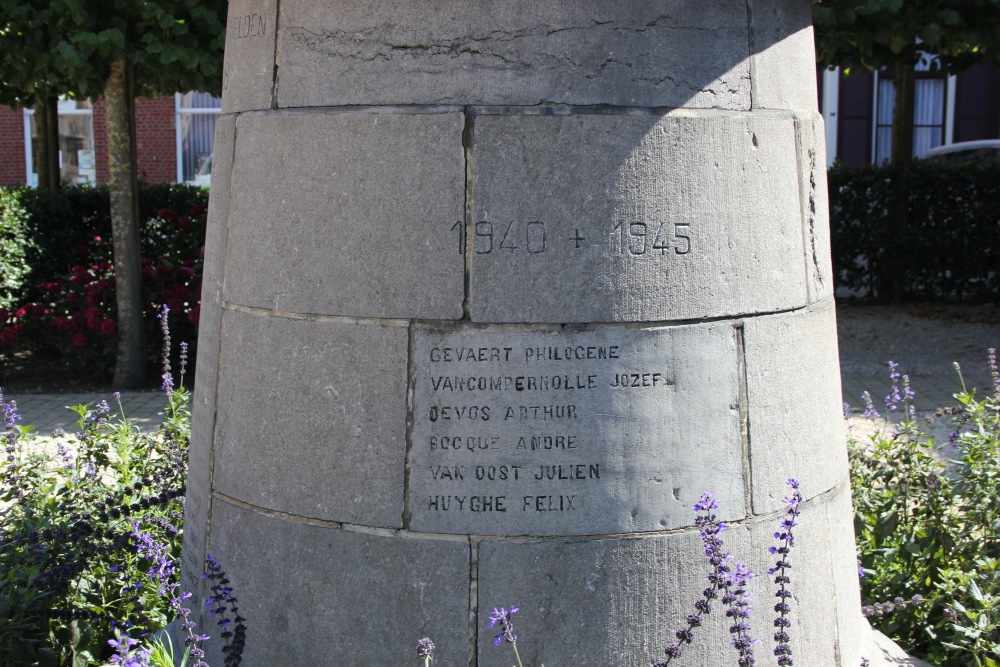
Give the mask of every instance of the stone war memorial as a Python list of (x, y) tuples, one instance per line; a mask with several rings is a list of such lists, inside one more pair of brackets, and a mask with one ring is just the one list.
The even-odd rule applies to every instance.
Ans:
[[(647, 665), (661, 660), (707, 585), (708, 564), (691, 506), (709, 489), (718, 502), (726, 550), (759, 575), (750, 585), (757, 665), (773, 665), (774, 587), (767, 573), (789, 478), (798, 478), (804, 498), (792, 554), (791, 645), (797, 666), (856, 667), (871, 648), (871, 630), (861, 615), (843, 426), (828, 230), (824, 152), (808, 0), (231, 0), (229, 10), (222, 111), (216, 132), (184, 543), (185, 587), (195, 587), (206, 553), (215, 555), (228, 573), (248, 626), (245, 666), (417, 665), (416, 640), (435, 641), (434, 665), (508, 667), (514, 660), (509, 645), (495, 646), (487, 621), (493, 608), (517, 605), (518, 648), (526, 665)], [(674, 666), (736, 666), (724, 605), (717, 599)]]

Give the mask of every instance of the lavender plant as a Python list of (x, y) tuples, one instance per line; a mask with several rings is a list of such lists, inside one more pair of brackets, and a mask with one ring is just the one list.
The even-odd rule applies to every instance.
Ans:
[[(117, 411), (106, 402), (73, 407), (79, 417), (75, 434), (56, 433), (56, 454), (47, 454), (36, 444), (31, 427), (21, 426), (16, 404), (0, 399), (5, 457), (0, 467), (0, 665), (28, 665), (140, 665), (173, 662), (172, 647), (148, 645), (150, 633), (177, 616), (186, 635), (185, 658), (196, 660), (194, 667), (206, 667), (198, 644), (208, 637), (195, 632), (186, 603), (189, 596), (178, 591), (176, 560), (179, 556), (188, 437), (190, 432), (189, 394), (182, 384), (175, 386), (168, 362), (163, 373), (166, 404), (160, 429), (146, 435), (124, 416), (116, 393)], [(220, 634), (226, 643), (226, 665), (239, 665), (245, 634), (242, 617), (223, 618)], [(225, 609), (237, 612), (227, 580), (213, 588)], [(213, 559), (208, 570), (217, 580), (226, 577)], [(182, 345), (180, 379), (185, 373), (186, 350)], [(164, 337), (169, 336), (164, 309)]]
[(863, 572), (862, 593), (866, 602), (864, 612), (874, 625), (904, 646), (908, 651), (936, 665), (948, 666), (1000, 664), (1000, 514), (996, 500), (1000, 492), (1000, 379), (994, 350), (990, 350), (987, 361), (993, 381), (983, 398), (965, 387), (955, 395), (956, 403), (936, 411), (935, 418), (954, 418), (954, 429), (949, 440), (959, 455), (955, 461), (946, 461), (942, 450), (915, 416), (908, 377), (900, 374), (896, 364), (890, 364), (890, 389), (885, 399), (886, 413), (900, 418), (864, 441), (852, 438), (849, 445), (857, 543)]
[(695, 603), (695, 612), (687, 616), (687, 626), (674, 632), (677, 642), (663, 649), (667, 657), (665, 661), (655, 663), (653, 667), (666, 667), (673, 659), (682, 656), (682, 647), (692, 642), (694, 629), (702, 625), (702, 617), (711, 612), (711, 601), (721, 598), (721, 603), (726, 606), (725, 614), (730, 620), (731, 643), (737, 651), (739, 666), (745, 667), (755, 664), (753, 646), (759, 641), (751, 637), (749, 618), (752, 609), (747, 586), (754, 577), (753, 573), (744, 563), (737, 563), (734, 570), (731, 564), (732, 556), (729, 551), (724, 551), (724, 545), (720, 535), (728, 528), (727, 524), (718, 521), (714, 512), (719, 506), (710, 491), (706, 491), (692, 508), (699, 513), (696, 520), (705, 556), (711, 567), (707, 580), (710, 585), (703, 590), (702, 598)]

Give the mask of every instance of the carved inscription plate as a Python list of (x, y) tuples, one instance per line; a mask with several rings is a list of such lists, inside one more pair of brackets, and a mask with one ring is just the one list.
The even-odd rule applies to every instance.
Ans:
[(743, 456), (740, 433), (739, 376), (735, 334), (731, 326), (722, 324), (650, 329), (616, 327), (577, 331), (464, 328), (447, 330), (421, 329), (416, 330), (409, 524), (412, 530), (474, 534), (535, 535), (584, 535), (661, 530), (693, 523), (691, 503), (709, 487), (728, 510), (742, 514)]

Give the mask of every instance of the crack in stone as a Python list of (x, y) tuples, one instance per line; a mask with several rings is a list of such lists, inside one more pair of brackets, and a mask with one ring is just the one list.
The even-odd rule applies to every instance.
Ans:
[(816, 276), (817, 282), (822, 286), (825, 282), (820, 266), (816, 244), (816, 230), (815, 232), (817, 207), (816, 201), (817, 193), (816, 171), (817, 163), (817, 156), (815, 148), (811, 148), (808, 152), (809, 162), (809, 171), (808, 220), (812, 261)]

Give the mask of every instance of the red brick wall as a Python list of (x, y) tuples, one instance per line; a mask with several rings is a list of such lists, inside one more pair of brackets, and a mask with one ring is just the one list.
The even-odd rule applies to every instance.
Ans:
[(96, 174), (97, 183), (102, 184), (107, 183), (109, 178), (107, 133), (106, 126), (106, 110), (103, 100), (97, 100), (93, 106), (93, 124)]
[(136, 99), (136, 143), (138, 174), (140, 179), (150, 183), (174, 183), (177, 178), (176, 117), (175, 100), (173, 96), (152, 99), (140, 98)]
[(7, 185), (24, 184), (26, 177), (26, 166), (24, 132), (24, 118), (22, 109), (15, 110), (4, 106), (0, 106), (0, 185)]
[[(172, 183), (176, 181), (177, 167), (175, 101), (173, 95), (154, 99), (136, 98), (136, 143), (137, 165), (139, 178), (151, 183)], [(94, 104), (94, 133), (98, 183), (106, 183), (109, 177), (107, 153), (106, 110), (102, 99)]]

